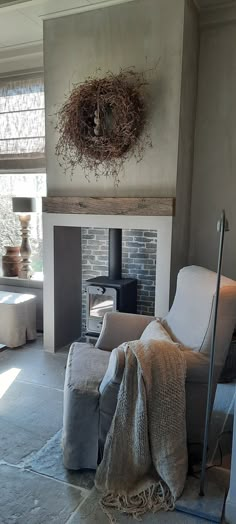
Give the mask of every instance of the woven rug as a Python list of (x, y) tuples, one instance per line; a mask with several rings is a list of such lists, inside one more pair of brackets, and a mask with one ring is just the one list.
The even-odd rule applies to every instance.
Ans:
[(36, 453), (31, 456), (28, 461), (24, 464), (25, 468), (58, 480), (89, 490), (93, 488), (95, 472), (91, 470), (70, 471), (65, 468), (63, 464), (63, 460), (61, 443), (62, 437), (62, 430), (60, 430)]

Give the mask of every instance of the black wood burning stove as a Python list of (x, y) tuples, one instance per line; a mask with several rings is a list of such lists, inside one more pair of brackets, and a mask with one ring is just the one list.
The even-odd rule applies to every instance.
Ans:
[(100, 276), (86, 281), (87, 302), (86, 311), (86, 324), (87, 334), (96, 334), (100, 333), (104, 314), (111, 311), (117, 311), (135, 313), (137, 312), (137, 279), (122, 278), (122, 229), (109, 229), (109, 276)]

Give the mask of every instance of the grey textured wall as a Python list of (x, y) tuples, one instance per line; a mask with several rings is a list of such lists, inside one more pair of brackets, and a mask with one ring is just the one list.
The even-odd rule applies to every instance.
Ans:
[[(182, 56), (184, 13), (184, 0), (137, 0), (133, 2), (56, 19), (44, 21), (44, 49), (46, 100), (46, 147), (48, 195), (113, 196), (174, 196), (176, 187), (178, 144)], [(114, 187), (113, 181), (103, 178), (97, 183), (92, 175), (88, 183), (81, 168), (76, 169), (74, 177), (66, 176), (55, 155), (55, 147), (57, 140), (54, 114), (64, 101), (73, 84), (84, 81), (88, 76), (96, 74), (102, 76), (108, 71), (118, 73), (121, 68), (134, 67), (139, 71), (145, 71), (149, 69), (147, 95), (150, 104), (149, 115), (149, 127), (152, 139), (153, 147), (146, 150), (143, 160), (139, 164), (133, 159), (126, 163), (118, 188)]]
[[(137, 311), (141, 314), (154, 315), (155, 297), (156, 269), (157, 232), (146, 230), (123, 230), (122, 235), (122, 274), (123, 278), (138, 278), (138, 288)], [(103, 275), (108, 275), (108, 229), (82, 228), (81, 238), (82, 246), (82, 332), (85, 333), (86, 319), (86, 302), (85, 281), (90, 278)]]
[[(173, 230), (172, 259), (172, 297), (174, 292), (176, 275), (180, 267), (186, 264), (188, 259), (194, 125), (197, 70), (198, 29), (196, 12), (192, 0), (138, 0), (129, 3), (46, 21), (44, 23), (44, 45), (46, 104), (46, 144), (48, 195), (113, 196), (117, 197), (148, 196), (176, 196), (176, 214)], [(55, 155), (55, 148), (58, 138), (55, 131), (55, 114), (69, 93), (73, 84), (84, 81), (88, 76), (96, 74), (103, 76), (108, 70), (118, 73), (120, 69), (133, 66), (139, 71), (151, 69), (148, 76), (147, 96), (150, 104), (149, 117), (149, 126), (153, 147), (147, 150), (142, 161), (137, 164), (134, 158), (126, 162), (119, 186), (115, 187), (112, 180), (103, 178), (97, 182), (92, 175), (88, 184), (81, 168), (77, 168), (73, 178), (65, 174)]]
[(123, 233), (122, 265), (123, 275), (124, 278), (138, 278), (138, 286), (137, 291), (138, 295), (137, 300), (137, 312), (140, 314), (154, 315), (155, 299), (156, 269), (156, 261), (157, 243), (158, 239), (156, 231), (144, 230), (124, 230)]
[(216, 270), (219, 238), (216, 229), (216, 224), (222, 208), (225, 208), (230, 224), (230, 232), (226, 234), (223, 264), (223, 271), (226, 276), (236, 279), (236, 214), (235, 210), (236, 184), (236, 108), (235, 100), (236, 86), (236, 22), (233, 23), (209, 27), (202, 31), (201, 37), (197, 113), (194, 162), (194, 170), (192, 194), (191, 245), (189, 261), (206, 267), (212, 270)]

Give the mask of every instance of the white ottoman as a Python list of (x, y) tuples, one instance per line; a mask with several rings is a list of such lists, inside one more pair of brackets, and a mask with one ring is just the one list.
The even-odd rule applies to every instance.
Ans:
[(36, 339), (36, 298), (34, 295), (8, 292), (4, 291), (0, 291), (0, 343), (12, 348), (25, 344), (26, 340), (32, 340)]

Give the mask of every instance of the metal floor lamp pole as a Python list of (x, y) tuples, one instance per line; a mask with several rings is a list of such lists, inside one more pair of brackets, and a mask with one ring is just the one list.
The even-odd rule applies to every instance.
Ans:
[(201, 475), (200, 480), (200, 490), (199, 495), (204, 497), (204, 488), (206, 471), (207, 457), (207, 452), (209, 432), (211, 410), (212, 398), (212, 388), (214, 368), (215, 348), (216, 331), (217, 323), (218, 305), (219, 301), (220, 281), (221, 275), (222, 261), (224, 242), (224, 237), (225, 231), (229, 231), (228, 222), (225, 216), (225, 211), (223, 210), (221, 214), (221, 217), (217, 225), (217, 229), (220, 234), (219, 249), (218, 257), (217, 278), (215, 299), (213, 328), (211, 344), (210, 362), (208, 380), (208, 384), (207, 401), (205, 422), (204, 439), (202, 459)]

